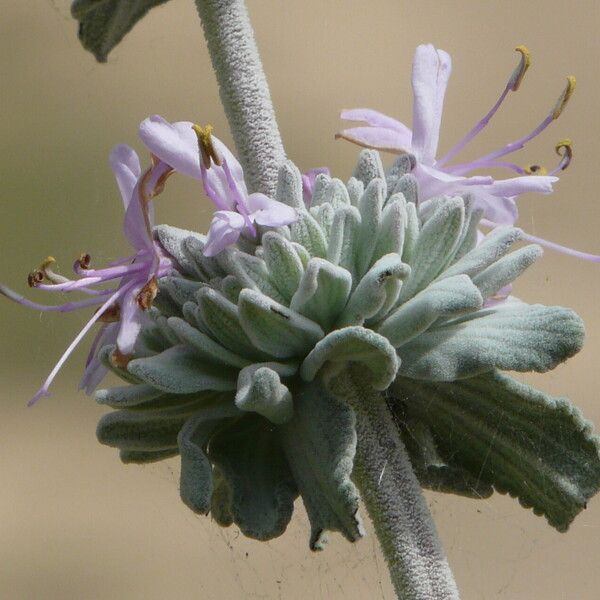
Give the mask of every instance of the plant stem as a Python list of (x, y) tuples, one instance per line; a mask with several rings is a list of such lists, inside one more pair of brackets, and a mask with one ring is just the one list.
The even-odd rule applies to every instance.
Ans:
[(263, 70), (244, 0), (195, 0), (220, 90), (220, 95), (233, 136), (240, 160), (245, 172), (246, 181), (251, 192), (260, 192), (273, 196), (276, 184), (278, 169), (285, 159), (285, 155), (266, 79)]
[(405, 600), (457, 600), (459, 596), (455, 581), (443, 551), (431, 516), (404, 445), (382, 394), (372, 389), (357, 372), (352, 372), (344, 380), (336, 382), (335, 392), (342, 392), (347, 401), (351, 404), (356, 414), (357, 446), (353, 476), (372, 520), (385, 557), (398, 598)]

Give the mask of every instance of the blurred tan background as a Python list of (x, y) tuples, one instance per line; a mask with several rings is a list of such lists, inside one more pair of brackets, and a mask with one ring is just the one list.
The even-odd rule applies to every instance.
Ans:
[[(226, 599), (393, 599), (385, 568), (373, 535), (352, 546), (334, 535), (328, 549), (319, 555), (309, 553), (306, 517), (300, 505), (285, 536), (265, 544), (243, 539), (235, 529), (221, 530), (208, 519), (195, 516), (178, 500), (178, 460), (147, 467), (122, 466), (116, 452), (95, 442), (95, 424), (103, 410), (75, 389), (87, 347), (86, 341), (58, 378), (52, 397), (27, 410), (25, 404), (79, 328), (85, 315), (41, 315), (1, 300), (0, 335), (0, 599)], [(566, 136), (575, 140), (575, 160), (552, 196), (521, 199), (521, 226), (555, 241), (600, 253), (598, 184), (600, 80), (600, 3), (539, 0), (382, 1), (248, 0), (288, 154), (304, 169), (327, 164), (342, 180), (350, 176), (357, 149), (333, 139), (341, 107), (374, 107), (411, 123), (410, 64), (415, 45), (429, 41), (450, 52), (454, 62), (441, 139), (441, 150), (449, 148), (494, 102), (517, 60), (513, 47), (527, 43), (533, 54), (533, 64), (520, 91), (512, 95), (491, 126), (470, 148), (469, 157), (516, 139), (537, 124), (552, 106), (569, 72), (578, 75), (578, 89), (562, 118), (521, 154), (520, 163), (554, 163), (553, 144)], [(140, 146), (136, 138), (137, 123), (149, 114), (214, 123), (217, 135), (230, 140), (192, 0), (175, 0), (150, 12), (102, 66), (79, 47), (67, 0), (2, 1), (0, 28), (0, 280), (27, 294), (25, 275), (48, 254), (55, 255), (64, 272), (83, 249), (99, 262), (122, 255), (120, 199), (107, 163), (108, 152), (118, 141)], [(595, 498), (566, 535), (558, 534), (512, 499), (500, 496), (480, 502), (434, 494), (427, 495), (464, 599), (594, 600), (600, 586), (600, 501)], [(600, 422), (598, 355), (600, 351), (600, 267), (550, 252), (522, 279), (515, 293), (526, 300), (572, 306), (584, 317), (589, 330), (586, 349), (577, 357), (548, 375), (521, 377), (555, 394), (569, 395), (590, 419)], [(158, 221), (203, 230), (212, 212), (195, 183), (173, 178), (158, 204)]]

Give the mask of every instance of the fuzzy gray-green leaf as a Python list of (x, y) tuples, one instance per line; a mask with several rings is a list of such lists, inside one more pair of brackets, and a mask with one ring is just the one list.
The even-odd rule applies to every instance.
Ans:
[(212, 437), (209, 448), (209, 457), (215, 464), (226, 481), (231, 494), (229, 510), (234, 522), (238, 525), (244, 535), (262, 541), (277, 537), (284, 532), (292, 516), (294, 499), (298, 496), (297, 487), (281, 447), (281, 443), (276, 432), (268, 422), (257, 415), (248, 415), (222, 428)]
[(323, 330), (316, 323), (261, 294), (253, 290), (245, 289), (241, 292), (238, 304), (240, 323), (248, 337), (257, 348), (270, 355), (279, 358), (287, 358), (305, 355), (324, 334)]
[(466, 275), (458, 275), (453, 277), (436, 281), (405, 303), (401, 305), (376, 327), (376, 331), (387, 338), (394, 347), (399, 347), (425, 331), (441, 317), (449, 317), (456, 316), (479, 309), (483, 303), (483, 299), (478, 289)]
[(571, 310), (559, 307), (547, 307), (540, 305), (515, 304), (503, 307), (497, 310), (481, 311), (472, 317), (464, 318), (430, 329), (398, 349), (402, 362), (399, 373), (408, 377), (433, 381), (452, 381), (459, 378), (470, 377), (495, 368), (505, 370), (546, 372), (579, 351), (583, 345), (584, 329), (581, 319)]
[(128, 365), (128, 371), (143, 381), (152, 385), (158, 389), (168, 392), (179, 394), (186, 394), (206, 390), (232, 390), (236, 388), (237, 373), (234, 369), (207, 363), (202, 358), (194, 349), (184, 345), (179, 345), (171, 348), (158, 355), (147, 358), (134, 359)]
[(349, 363), (354, 362), (362, 363), (372, 386), (377, 390), (385, 390), (394, 379), (398, 370), (399, 362), (396, 352), (386, 338), (370, 330), (360, 327), (347, 327), (332, 332), (319, 342), (315, 346), (302, 363), (300, 371), (301, 377), (306, 381), (312, 381), (323, 366), (328, 362), (333, 372), (337, 372)]
[(325, 260), (313, 257), (309, 262), (297, 290), (291, 300), (290, 308), (318, 323), (326, 332), (331, 328), (346, 304), (352, 285), (352, 277), (348, 271)]
[(393, 387), (393, 394), (403, 405), (403, 409), (413, 418), (421, 420), (429, 426), (443, 455), (481, 481), (494, 486), (499, 492), (518, 497), (523, 506), (532, 508), (536, 514), (544, 514), (551, 525), (561, 531), (566, 530), (573, 519), (600, 488), (600, 439), (592, 433), (592, 427), (566, 399), (553, 397), (500, 373), (492, 373), (451, 383), (420, 382), (399, 378)]
[(79, 21), (79, 38), (84, 48), (92, 52), (98, 62), (106, 62), (109, 53), (150, 9), (166, 2), (168, 0), (73, 0), (71, 7), (71, 15)]
[(355, 541), (365, 534), (358, 514), (359, 500), (358, 492), (351, 478), (356, 447), (355, 416), (348, 405), (332, 397), (315, 381), (294, 391), (294, 416), (291, 421), (278, 428), (279, 436), (292, 472), (301, 494), (311, 525), (310, 547), (314, 550), (322, 549), (326, 541), (326, 531), (340, 531), (349, 541)]
[(297, 364), (271, 363), (254, 364), (241, 370), (238, 377), (238, 386), (235, 401), (236, 406), (241, 410), (256, 412), (276, 424), (280, 424), (289, 420), (293, 414), (292, 396), (288, 388), (281, 383), (280, 376), (293, 376), (297, 370)]

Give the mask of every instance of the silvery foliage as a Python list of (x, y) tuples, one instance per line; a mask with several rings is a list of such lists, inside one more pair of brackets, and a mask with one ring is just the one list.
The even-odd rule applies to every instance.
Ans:
[(202, 255), (205, 236), (167, 226), (156, 227), (155, 236), (178, 263), (181, 271), (161, 280), (159, 296), (127, 370), (116, 369), (110, 362), (111, 346), (102, 350), (103, 361), (128, 383), (124, 386), (97, 392), (97, 400), (117, 410), (101, 419), (97, 432), (101, 442), (118, 448), (123, 462), (146, 463), (181, 455), (181, 498), (194, 512), (209, 514), (223, 527), (236, 523), (245, 535), (265, 541), (283, 533), (291, 517), (295, 498), (301, 495), (311, 523), (311, 548), (322, 548), (327, 530), (339, 531), (350, 541), (364, 535), (358, 512), (359, 495), (351, 478), (356, 446), (355, 416), (336, 386), (348, 368), (386, 396), (422, 486), (483, 499), (495, 490), (513, 495), (559, 530), (564, 530), (600, 486), (599, 441), (581, 415), (567, 400), (550, 396), (501, 374), (500, 370), (545, 372), (579, 351), (584, 335), (582, 321), (569, 309), (527, 304), (513, 298), (497, 303), (490, 300), (540, 256), (540, 248), (534, 245), (512, 250), (521, 233), (513, 227), (497, 228), (476, 246), (479, 213), (467, 198), (435, 198), (419, 204), (410, 156), (401, 156), (385, 176), (377, 152), (364, 150), (348, 184), (321, 174), (317, 180), (310, 209), (304, 207), (300, 174), (290, 162), (280, 169), (276, 198), (297, 208), (300, 218), (294, 225), (263, 233), (258, 247), (249, 240), (210, 259)]

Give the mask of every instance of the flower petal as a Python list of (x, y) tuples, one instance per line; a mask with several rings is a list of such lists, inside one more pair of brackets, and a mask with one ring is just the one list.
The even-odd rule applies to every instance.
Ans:
[(393, 118), (374, 110), (366, 108), (360, 108), (342, 111), (340, 116), (344, 120), (358, 121), (363, 122), (373, 127), (381, 127), (395, 130), (401, 136), (406, 139), (411, 140), (412, 132), (405, 124)]
[(113, 149), (110, 155), (110, 164), (122, 196), (124, 207), (126, 210), (136, 184), (141, 174), (140, 162), (136, 152), (129, 146), (124, 144), (120, 144)]
[(123, 299), (121, 303), (121, 313), (120, 326), (116, 340), (118, 349), (123, 355), (129, 355), (133, 353), (134, 347), (140, 330), (146, 319), (146, 315), (139, 305), (137, 297), (143, 286), (143, 283), (132, 288), (132, 289)]
[(153, 115), (141, 122), (139, 129), (139, 134), (142, 141), (150, 152), (179, 172), (196, 179), (201, 179), (200, 164), (200, 156), (197, 137), (192, 128), (192, 123), (186, 121), (170, 123), (158, 115)]
[(210, 228), (207, 235), (207, 240), (203, 252), (205, 256), (214, 256), (230, 245), (236, 242), (245, 226), (245, 220), (243, 216), (238, 213), (231, 211), (217, 211), (214, 215)]
[(287, 205), (272, 199), (265, 195), (260, 193), (253, 193), (248, 196), (247, 200), (247, 204), (251, 217), (257, 224), (266, 226), (277, 227), (290, 224), (298, 220), (298, 214), (295, 209)]
[(413, 108), (413, 126), (412, 149), (419, 160), (433, 166), (437, 150), (444, 97), (451, 70), (451, 58), (447, 53), (441, 50), (436, 50), (432, 44), (418, 46), (415, 53), (413, 64), (412, 82), (414, 99)]
[(365, 126), (346, 129), (336, 134), (336, 139), (342, 138), (361, 146), (375, 149), (392, 153), (402, 153), (410, 151), (411, 147), (411, 135), (404, 136), (394, 129), (381, 127), (371, 127)]

